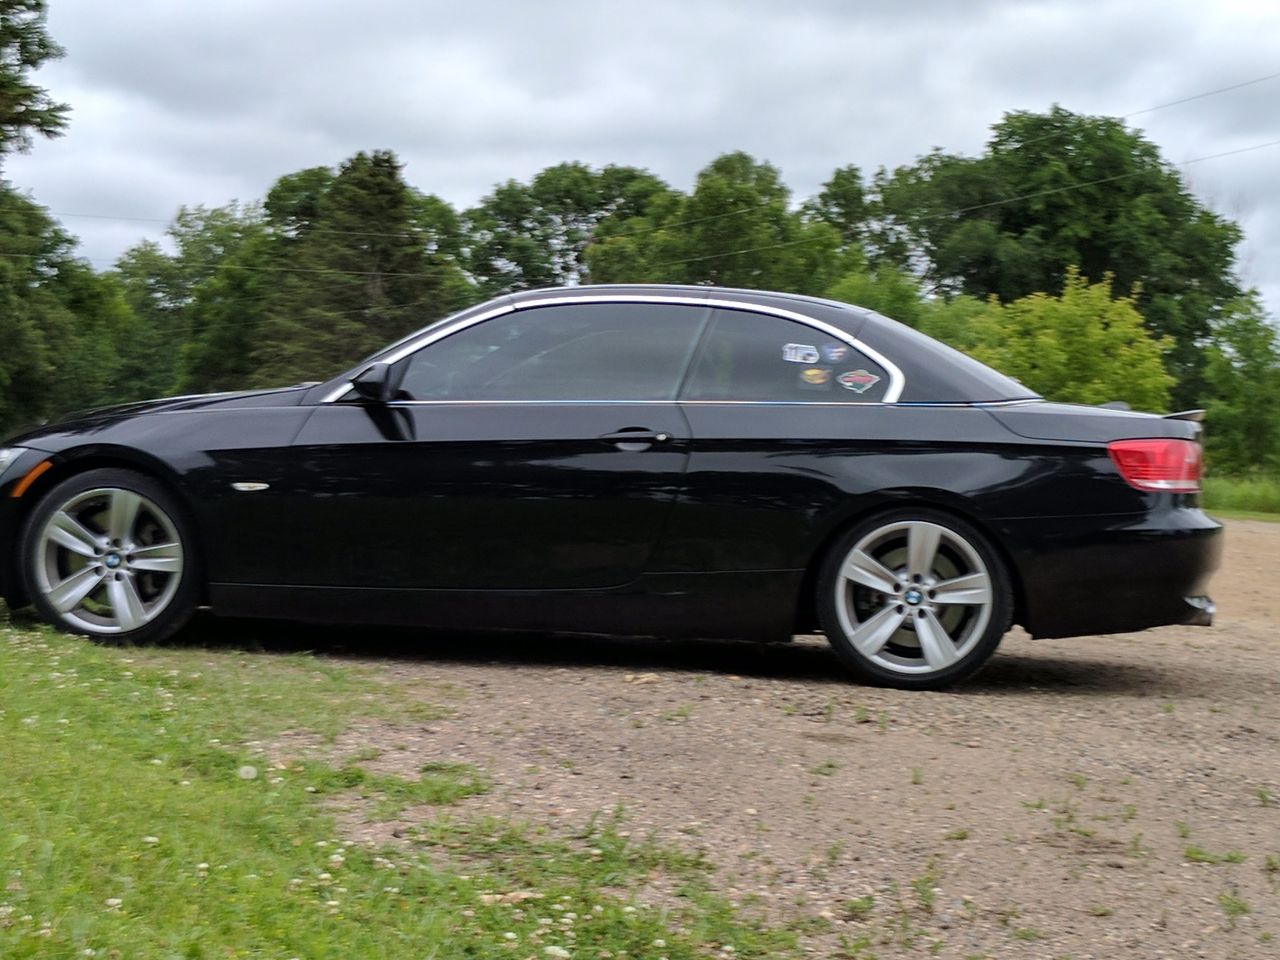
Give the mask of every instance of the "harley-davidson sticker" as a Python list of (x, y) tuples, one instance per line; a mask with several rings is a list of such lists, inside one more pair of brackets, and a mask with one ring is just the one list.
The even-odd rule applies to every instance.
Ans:
[(860, 394), (865, 392), (879, 382), (881, 378), (863, 369), (858, 369), (840, 374), (836, 379), (844, 388)]

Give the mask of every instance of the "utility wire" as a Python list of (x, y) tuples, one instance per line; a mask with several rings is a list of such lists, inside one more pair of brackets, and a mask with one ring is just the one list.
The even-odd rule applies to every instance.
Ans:
[[(413, 272), (350, 271), (333, 268), (307, 268), (280, 266), (254, 266), (237, 265), (236, 269), (252, 272), (316, 275), (395, 278), (417, 278), (458, 270), (454, 264), (432, 264), (429, 270)], [(1146, 175), (1151, 171), (1142, 170), (1025, 194), (928, 215), (925, 220), (939, 219), (1049, 195), (1064, 193), (1112, 182)], [(651, 266), (661, 267), (811, 243), (827, 237), (809, 237), (796, 240), (661, 262)], [(1184, 166), (1251, 152), (1280, 145), (1279, 139), (1178, 162), (1171, 166)], [(1, 258), (40, 259), (44, 254), (0, 253)], [(75, 257), (74, 259), (95, 262), (94, 258)], [(97, 263), (109, 262), (97, 257)]]
[[(955, 216), (974, 211), (1071, 191), (1146, 175), (1151, 171), (1140, 170), (1080, 183), (1030, 193), (934, 214), (920, 218), (924, 220), (934, 220)], [(660, 262), (650, 266), (654, 268), (682, 264), (794, 246), (829, 239), (821, 235), (773, 244)], [(1250, 152), (1280, 145), (1280, 138), (1259, 144), (1191, 159), (1172, 166), (1185, 166), (1206, 161)]]
[[(1120, 119), (1125, 120), (1280, 78), (1280, 72), (1275, 72), (1227, 86), (1204, 91), (1121, 115)], [(749, 204), (716, 214), (613, 234), (607, 239), (643, 235), (664, 230), (669, 230), (737, 215), (772, 204), (774, 199), (755, 204)], [(172, 224), (174, 218), (141, 217), (106, 214), (49, 211), (60, 219), (95, 219), (128, 222)], [(332, 235), (357, 236), (409, 239), (419, 239), (422, 234), (414, 232), (345, 231), (315, 226), (312, 231)], [(1054, 138), (1058, 134), (1049, 134), (1018, 143), (1020, 147)]]

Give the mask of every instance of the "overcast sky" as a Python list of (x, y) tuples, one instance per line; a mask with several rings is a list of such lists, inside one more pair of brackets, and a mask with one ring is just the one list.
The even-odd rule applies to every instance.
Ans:
[[(138, 238), (158, 236), (178, 205), (259, 199), (279, 175), (313, 165), (333, 165), (360, 149), (389, 148), (400, 154), (410, 183), (465, 208), (505, 178), (526, 179), (543, 167), (566, 160), (642, 165), (681, 189), (718, 153), (742, 148), (779, 166), (797, 197), (809, 196), (839, 165), (895, 166), (936, 146), (968, 154), (980, 152), (991, 124), (1011, 109), (1044, 110), (1054, 101), (1074, 111), (1122, 115), (1280, 71), (1280, 3), (1257, 0), (1045, 0), (884, 0), (505, 0), (373, 0), (339, 3), (328, 0), (50, 0), (49, 29), (68, 55), (39, 72), (39, 82), (73, 107), (68, 134), (7, 162), (6, 174), (81, 237), (83, 253), (102, 268)], [(1183, 167), (1195, 192), (1213, 209), (1243, 224), (1240, 275), (1263, 291), (1274, 317), (1280, 306), (1280, 146)], [(1131, 118), (1176, 163), (1280, 139), (1280, 78)]]

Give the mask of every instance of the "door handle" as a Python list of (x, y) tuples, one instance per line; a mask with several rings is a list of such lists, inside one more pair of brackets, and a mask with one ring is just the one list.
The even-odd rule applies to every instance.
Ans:
[(604, 442), (613, 444), (622, 450), (635, 451), (643, 450), (656, 443), (666, 443), (671, 439), (671, 435), (664, 431), (654, 431), (648, 428), (640, 427), (627, 427), (613, 433), (602, 435), (599, 439)]

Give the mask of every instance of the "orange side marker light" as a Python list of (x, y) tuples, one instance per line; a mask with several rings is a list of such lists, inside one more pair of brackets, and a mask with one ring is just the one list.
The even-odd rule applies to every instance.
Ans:
[(49, 470), (53, 465), (50, 460), (45, 460), (35, 466), (18, 482), (10, 493), (10, 497), (16, 499), (22, 497), (40, 476)]

